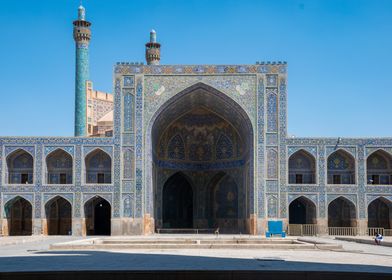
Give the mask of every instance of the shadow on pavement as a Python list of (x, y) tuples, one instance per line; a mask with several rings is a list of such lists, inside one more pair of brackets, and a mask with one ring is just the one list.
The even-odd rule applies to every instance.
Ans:
[(31, 256), (0, 257), (0, 280), (39, 279), (43, 280), (50, 279), (69, 279), (73, 280), (84, 279), (95, 279), (184, 279), (188, 280), (199, 279), (297, 279), (339, 279), (339, 278), (360, 280), (365, 279), (392, 279), (392, 267), (370, 265), (336, 264), (286, 261), (278, 258), (254, 259), (210, 257), (204, 256), (187, 256), (171, 254), (156, 254), (140, 253), (93, 251), (49, 251), (35, 253)]

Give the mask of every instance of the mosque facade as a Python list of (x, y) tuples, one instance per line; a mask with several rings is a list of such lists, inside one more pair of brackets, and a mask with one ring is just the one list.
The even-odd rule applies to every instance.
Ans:
[[(373, 229), (389, 231), (392, 225), (392, 138), (311, 138), (289, 137), (287, 131), (287, 64), (283, 62), (262, 62), (251, 65), (160, 65), (160, 45), (153, 30), (146, 46), (146, 65), (139, 63), (118, 63), (114, 66), (113, 81), (113, 95), (93, 92), (89, 76), (89, 43), (91, 38), (90, 23), (86, 19), (85, 8), (79, 7), (78, 19), (73, 23), (76, 49), (75, 118), (75, 137), (0, 137), (0, 226), (2, 235), (114, 235), (149, 234), (166, 231), (172, 233), (195, 230), (209, 232), (218, 228), (221, 233), (265, 234), (268, 220), (281, 220), (289, 230), (312, 228), (312, 234), (366, 234)], [(88, 125), (100, 122), (102, 130), (94, 136)], [(88, 107), (98, 101), (97, 112)]]

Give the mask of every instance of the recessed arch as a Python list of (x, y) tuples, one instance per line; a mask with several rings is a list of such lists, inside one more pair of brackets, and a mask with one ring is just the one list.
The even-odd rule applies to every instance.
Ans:
[(234, 146), (231, 139), (225, 133), (221, 133), (217, 141), (216, 146), (215, 153), (217, 154), (214, 156), (218, 159), (231, 159), (234, 153)]
[(354, 203), (350, 200), (343, 196), (339, 196), (339, 197), (335, 199), (328, 204), (328, 227), (357, 227), (356, 212), (356, 207)]
[(57, 195), (49, 200), (45, 205), (45, 213), (47, 225), (47, 231), (48, 235), (71, 235), (72, 231), (72, 206), (70, 202), (65, 198), (59, 195)]
[(289, 158), (289, 184), (316, 184), (316, 160), (314, 156), (308, 152), (303, 149), (301, 149), (292, 154)]
[(368, 216), (368, 227), (371, 228), (378, 228), (391, 229), (392, 227), (392, 202), (389, 200), (383, 197), (378, 197), (378, 198), (369, 203), (368, 208), (367, 206)]
[(392, 156), (388, 153), (382, 149), (378, 149), (369, 155), (366, 160), (367, 184), (380, 185), (388, 185), (392, 184)]
[(85, 225), (86, 231), (86, 235), (111, 235), (111, 205), (109, 201), (100, 196), (94, 196), (84, 203), (84, 207)]
[(316, 206), (313, 201), (305, 196), (300, 196), (292, 201), (289, 206), (289, 224), (316, 224), (317, 213), (316, 212)]
[(213, 194), (215, 186), (219, 183), (226, 174), (226, 172), (222, 171), (220, 171), (215, 174), (212, 177), (209, 181), (206, 188), (206, 192), (207, 196), (206, 197), (207, 203), (205, 211), (206, 211), (208, 222), (209, 227), (217, 227), (216, 223), (214, 220), (214, 196)]
[(185, 147), (184, 142), (180, 134), (176, 133), (169, 141), (168, 144), (167, 153), (167, 157), (171, 159), (179, 159), (184, 160), (185, 158)]
[[(241, 216), (237, 218), (237, 224), (242, 224), (241, 232), (246, 232), (245, 225), (254, 209), (254, 202), (248, 192), (253, 192), (253, 125), (246, 112), (232, 98), (212, 87), (202, 83), (197, 83), (170, 98), (155, 112), (148, 124), (146, 131), (146, 158), (145, 165), (147, 185), (146, 199), (154, 202), (146, 204), (146, 213), (153, 213), (156, 227), (162, 226), (161, 192), (168, 173), (182, 172), (192, 177), (192, 181), (199, 181), (193, 194), (198, 203), (199, 210), (194, 213), (194, 226), (208, 228), (206, 213), (207, 204), (204, 198), (208, 181), (200, 182), (200, 177), (208, 178), (221, 171), (235, 174), (238, 185), (238, 196), (245, 199), (239, 204)], [(169, 158), (167, 150), (168, 144), (178, 133), (184, 143), (184, 155)], [(172, 145), (177, 151), (182, 151), (182, 142), (177, 140), (181, 145)], [(221, 144), (220, 148), (215, 146)], [(246, 197), (250, 201), (245, 201)]]
[(277, 149), (273, 148), (267, 148), (267, 174), (266, 174), (268, 179), (274, 179), (278, 178), (279, 166), (278, 162), (278, 158), (279, 158)]
[(339, 149), (328, 156), (327, 161), (327, 180), (328, 184), (355, 184), (356, 181), (355, 177), (355, 160), (353, 156), (349, 153), (343, 149)]
[(27, 151), (23, 149), (16, 149), (6, 157), (8, 176), (8, 184), (33, 184), (34, 176), (34, 157)]
[(240, 218), (239, 205), (239, 188), (235, 179), (226, 172), (220, 171), (210, 180), (206, 190), (207, 194), (207, 202), (208, 204), (206, 208), (209, 227), (214, 228), (219, 228), (221, 233), (236, 233), (239, 231), (243, 230), (243, 224)]
[(123, 150), (123, 175), (124, 179), (130, 179), (134, 178), (135, 169), (134, 154), (134, 149), (128, 148), (127, 148)]
[(86, 169), (85, 179), (87, 184), (112, 184), (112, 159), (110, 155), (106, 152), (101, 149), (97, 148), (92, 151), (85, 156), (85, 171)]
[(73, 180), (73, 158), (71, 154), (61, 148), (57, 148), (57, 149), (48, 154), (46, 158), (46, 166), (47, 174), (46, 179), (48, 184), (72, 184)]
[(133, 196), (129, 195), (124, 195), (123, 198), (122, 202), (123, 202), (122, 206), (123, 211), (122, 212), (124, 217), (132, 218), (134, 217), (133, 200)]
[(8, 229), (8, 235), (12, 236), (25, 235), (32, 235), (32, 205), (29, 201), (24, 198), (20, 196), (16, 196), (16, 197), (12, 199), (5, 203), (5, 215), (7, 219)]

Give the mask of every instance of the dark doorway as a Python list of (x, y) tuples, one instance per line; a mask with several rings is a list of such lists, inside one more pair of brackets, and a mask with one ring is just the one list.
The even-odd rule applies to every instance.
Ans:
[(306, 208), (304, 204), (300, 201), (298, 200), (296, 200), (292, 202), (289, 207), (289, 223), (292, 224), (306, 224)]
[(384, 198), (378, 198), (370, 203), (368, 207), (368, 227), (374, 227), (388, 229), (392, 228), (391, 226), (392, 222), (391, 216), (390, 216), (392, 212), (392, 203)]
[(289, 210), (289, 224), (312, 224), (316, 223), (316, 207), (313, 202), (308, 199), (304, 197), (299, 197), (290, 203)]
[(357, 227), (356, 216), (356, 210), (355, 206), (352, 202), (345, 198), (339, 197), (331, 202), (328, 207), (328, 227)]
[(109, 202), (104, 199), (100, 197), (96, 197), (89, 200), (85, 205), (86, 229), (86, 235), (111, 235), (111, 206)]
[(163, 188), (163, 228), (193, 228), (193, 194), (191, 186), (187, 180), (182, 173), (177, 173), (169, 178), (165, 184)]
[(72, 209), (71, 205), (68, 201), (61, 197), (55, 197), (46, 204), (45, 209), (48, 228), (48, 235), (71, 235), (72, 225)]
[(6, 215), (8, 222), (9, 236), (27, 235), (32, 235), (32, 205), (25, 199), (21, 197), (18, 197), (8, 202), (5, 206)]

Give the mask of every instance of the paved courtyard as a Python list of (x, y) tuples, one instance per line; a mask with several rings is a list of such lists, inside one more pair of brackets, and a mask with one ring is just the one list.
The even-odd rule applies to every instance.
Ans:
[(234, 250), (222, 249), (218, 250), (204, 249), (159, 250), (155, 249), (143, 250), (121, 250), (99, 251), (95, 250), (77, 251), (49, 251), (49, 245), (54, 243), (71, 241), (80, 239), (80, 237), (1, 237), (0, 242), (0, 272), (27, 271), (100, 270), (214, 270), (218, 269), (229, 270), (294, 270), (317, 271), (355, 271), (392, 273), (392, 248), (344, 241), (336, 241), (331, 238), (317, 238), (318, 241), (336, 242), (343, 245), (343, 250), (334, 251), (328, 250)]

